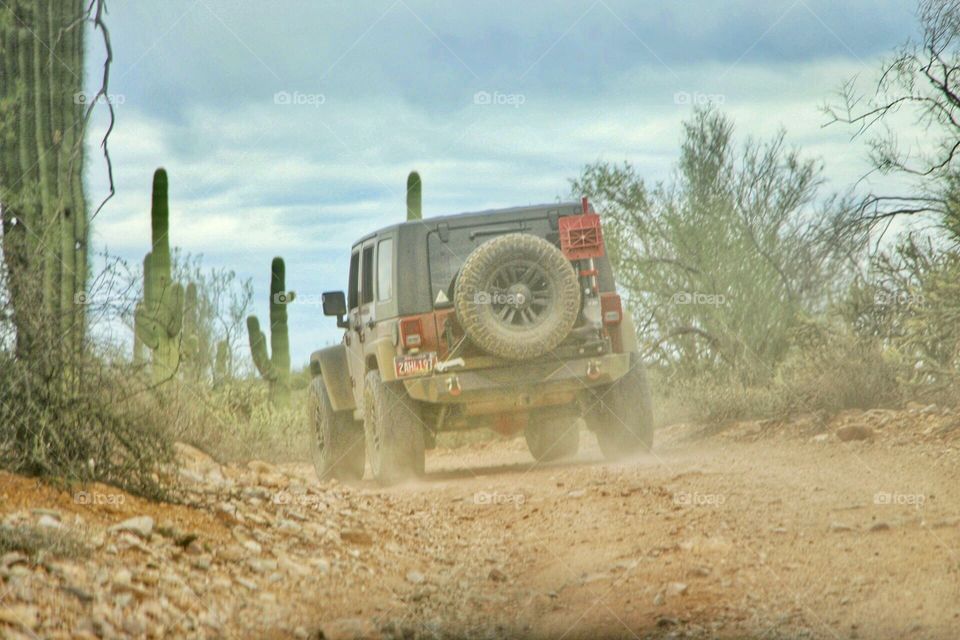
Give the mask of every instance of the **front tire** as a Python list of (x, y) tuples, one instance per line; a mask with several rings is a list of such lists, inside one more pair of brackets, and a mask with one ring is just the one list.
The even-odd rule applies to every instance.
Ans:
[(322, 481), (329, 479), (352, 481), (363, 479), (365, 457), (363, 428), (353, 421), (351, 410), (337, 412), (333, 410), (323, 379), (319, 376), (312, 379), (308, 392), (308, 404), (309, 420), (312, 432), (313, 452), (312, 456), (318, 479)]
[(531, 455), (539, 462), (548, 462), (575, 455), (579, 446), (579, 419), (567, 407), (538, 410), (536, 417), (531, 416), (530, 421), (524, 431), (524, 435)]
[(589, 429), (595, 432), (602, 453), (608, 460), (616, 460), (643, 451), (650, 451), (653, 445), (654, 429), (651, 393), (642, 363), (636, 353), (630, 353), (630, 368), (624, 376), (612, 384), (590, 389), (586, 396), (585, 418)]
[(364, 428), (367, 454), (373, 477), (382, 484), (393, 484), (423, 475), (425, 463), (425, 449), (423, 433), (423, 424), (416, 402), (410, 398), (401, 382), (386, 383), (382, 381), (379, 372), (374, 370), (367, 373), (365, 380), (364, 397)]

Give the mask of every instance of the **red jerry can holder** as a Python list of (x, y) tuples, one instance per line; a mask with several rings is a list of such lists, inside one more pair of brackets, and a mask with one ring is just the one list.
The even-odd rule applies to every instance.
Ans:
[(564, 216), (558, 219), (561, 250), (568, 260), (574, 261), (583, 259), (598, 258), (604, 256), (604, 248), (600, 220), (600, 216), (592, 213), (584, 213), (579, 215)]

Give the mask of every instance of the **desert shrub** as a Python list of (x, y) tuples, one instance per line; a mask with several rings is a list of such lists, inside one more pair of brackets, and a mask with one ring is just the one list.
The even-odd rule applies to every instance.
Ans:
[(793, 331), (791, 350), (778, 368), (774, 386), (782, 395), (780, 410), (786, 413), (814, 410), (837, 411), (856, 408), (865, 409), (898, 403), (900, 396), (901, 361), (895, 352), (884, 349), (877, 341), (857, 336), (842, 325), (830, 325), (824, 322), (806, 322)]
[[(142, 495), (155, 496), (164, 494), (155, 473), (159, 466), (171, 460), (172, 450), (169, 434), (154, 405), (128, 364), (112, 361), (97, 355), (75, 358), (71, 366), (41, 368), (0, 352), (0, 467), (19, 473), (71, 481), (103, 481)], [(57, 353), (53, 349), (42, 358), (44, 362), (56, 362)]]
[(790, 347), (789, 333), (807, 315), (820, 313), (846, 288), (862, 246), (857, 235), (837, 233), (848, 211), (843, 200), (823, 193), (823, 164), (790, 147), (783, 132), (766, 141), (749, 140), (735, 145), (733, 122), (715, 108), (697, 109), (684, 126), (677, 170), (667, 182), (650, 187), (629, 162), (618, 165), (602, 162), (587, 165), (571, 185), (574, 196), (588, 195), (604, 221), (604, 235), (608, 252), (649, 362), (670, 370), (670, 375), (688, 380), (707, 375), (724, 375), (751, 384), (764, 384)]
[(804, 412), (821, 411), (831, 413), (854, 408), (864, 409), (898, 404), (902, 399), (902, 361), (896, 352), (883, 347), (877, 340), (858, 336), (843, 324), (806, 321), (790, 333), (791, 346), (784, 359), (775, 369), (769, 383), (761, 385), (745, 385), (737, 377), (710, 377), (687, 381), (677, 386), (676, 392), (687, 399), (697, 418), (711, 422), (720, 422), (736, 419), (783, 417)]
[(896, 352), (901, 362), (901, 377), (904, 385), (916, 396), (938, 401), (955, 402), (957, 386), (960, 381), (960, 258), (956, 251), (940, 246), (930, 238), (920, 239), (908, 234), (893, 249), (873, 257), (868, 275), (853, 288), (844, 309), (846, 317), (860, 335), (874, 337)]

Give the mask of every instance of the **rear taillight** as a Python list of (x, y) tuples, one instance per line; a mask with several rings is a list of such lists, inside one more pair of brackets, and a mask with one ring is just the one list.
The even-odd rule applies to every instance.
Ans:
[(622, 305), (620, 295), (613, 293), (605, 293), (601, 295), (601, 312), (602, 320), (604, 325), (618, 325), (622, 320)]
[(399, 325), (401, 345), (406, 349), (419, 348), (423, 342), (423, 331), (420, 318), (405, 319), (400, 321)]

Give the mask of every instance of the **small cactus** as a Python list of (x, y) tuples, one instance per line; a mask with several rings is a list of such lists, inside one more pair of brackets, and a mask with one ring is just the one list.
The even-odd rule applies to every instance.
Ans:
[(270, 350), (268, 354), (265, 334), (261, 329), (258, 318), (254, 315), (248, 316), (247, 325), (252, 358), (255, 366), (263, 378), (269, 382), (271, 402), (276, 405), (284, 405), (289, 398), (290, 355), (286, 305), (292, 301), (295, 294), (285, 290), (285, 265), (282, 257), (275, 257), (272, 262), (271, 269), (270, 298)]
[(422, 219), (422, 183), (419, 173), (415, 171), (411, 171), (408, 176), (407, 181), (407, 221), (414, 221)]

